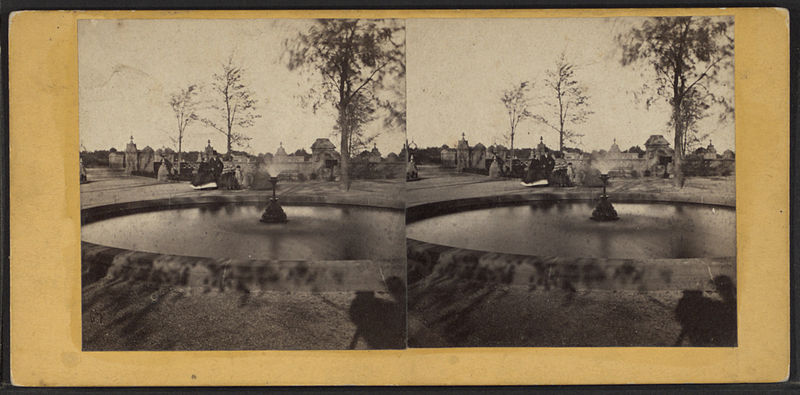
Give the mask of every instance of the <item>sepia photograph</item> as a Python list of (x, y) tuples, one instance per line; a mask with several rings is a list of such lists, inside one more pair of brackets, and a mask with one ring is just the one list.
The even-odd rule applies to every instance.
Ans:
[(406, 347), (404, 186), (407, 167), (405, 140), (405, 22), (400, 19), (138, 19), (78, 20), (78, 72), (80, 160), (82, 343), (83, 351), (396, 349)]
[(676, 346), (737, 347), (735, 138), (734, 121), (734, 18), (730, 16), (503, 19), (420, 19), (407, 21), (407, 84), (409, 176), (406, 195), (409, 347), (541, 347)]
[(590, 385), (697, 383), (781, 383), (791, 372), (791, 104), (792, 88), (790, 9), (734, 8), (407, 9), (107, 10), (14, 11), (8, 16), (8, 234), (6, 371), (10, 385), (29, 387), (387, 386)]

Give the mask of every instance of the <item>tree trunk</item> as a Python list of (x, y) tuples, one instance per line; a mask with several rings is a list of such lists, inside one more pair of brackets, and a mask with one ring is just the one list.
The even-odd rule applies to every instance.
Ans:
[(514, 152), (514, 137), (515, 133), (513, 129), (513, 127), (510, 136), (511, 137), (510, 142), (510, 159), (512, 159), (515, 157)]
[(227, 155), (230, 156), (231, 154), (231, 150), (232, 146), (231, 141), (231, 133), (229, 129), (227, 136)]
[(351, 185), (349, 171), (349, 128), (347, 127), (346, 108), (344, 104), (340, 103), (339, 114), (339, 126), (341, 135), (340, 158), (341, 188), (346, 191), (349, 191)]
[(680, 116), (680, 102), (673, 103), (673, 113), (675, 129), (674, 134), (673, 172), (675, 185), (679, 188), (683, 188), (684, 184), (684, 176), (682, 168), (682, 162), (683, 156), (682, 152), (683, 144), (683, 131), (681, 127)]
[(180, 169), (181, 169), (180, 165), (181, 161), (182, 145), (182, 136), (179, 136), (178, 142), (178, 146), (177, 165), (176, 163), (177, 168), (176, 170), (174, 165), (173, 168), (173, 172), (178, 175), (179, 178), (180, 176)]

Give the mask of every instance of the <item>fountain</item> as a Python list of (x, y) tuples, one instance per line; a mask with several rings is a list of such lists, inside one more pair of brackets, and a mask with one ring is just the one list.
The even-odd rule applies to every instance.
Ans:
[[(616, 165), (614, 161), (593, 160), (591, 166), (599, 182), (595, 185), (603, 187), (601, 194), (566, 191), (557, 195), (548, 193), (527, 195), (504, 194), (492, 196), (439, 201), (407, 207), (407, 235), (409, 239), (434, 245), (499, 253), (535, 256), (641, 259), (663, 259), (719, 257), (735, 256), (735, 229), (729, 225), (735, 222), (735, 206), (723, 200), (715, 204), (690, 198), (684, 200), (665, 202), (663, 196), (657, 193), (615, 192), (613, 206), (607, 190), (609, 180)], [(480, 230), (465, 224), (481, 224)]]
[(618, 215), (612, 204), (608, 198), (606, 191), (607, 182), (610, 177), (607, 173), (600, 175), (600, 178), (603, 182), (603, 191), (600, 197), (600, 199), (592, 214), (591, 219), (597, 221), (614, 221), (619, 219)]
[(270, 176), (270, 182), (272, 185), (273, 196), (269, 200), (260, 220), (262, 223), (284, 223), (288, 222), (287, 216), (283, 209), (280, 205), (277, 197), (276, 196), (276, 188), (278, 180), (278, 176)]
[[(327, 260), (398, 259), (404, 256), (404, 212), (396, 202), (355, 202), (350, 198), (344, 198), (297, 193), (277, 195), (277, 186), (286, 175), (296, 170), (294, 165), (279, 160), (261, 162), (251, 171), (252, 185), (264, 190), (272, 189), (272, 195), (237, 194), (179, 197), (93, 207), (82, 211), (82, 240), (95, 245), (160, 254), (220, 259), (299, 260), (309, 261)], [(136, 231), (144, 228), (149, 232)]]

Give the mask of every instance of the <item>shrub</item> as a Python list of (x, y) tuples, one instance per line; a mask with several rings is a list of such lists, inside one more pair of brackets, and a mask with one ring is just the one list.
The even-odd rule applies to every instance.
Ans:
[(300, 172), (297, 176), (297, 180), (301, 182), (303, 182), (307, 181), (307, 178), (305, 174), (301, 173)]

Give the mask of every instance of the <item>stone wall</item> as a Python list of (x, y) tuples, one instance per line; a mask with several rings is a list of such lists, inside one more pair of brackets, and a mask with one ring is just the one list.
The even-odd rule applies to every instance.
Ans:
[(408, 281), (410, 285), (420, 281), (441, 281), (454, 278), (458, 281), (524, 287), (530, 290), (541, 289), (545, 290), (562, 289), (587, 290), (591, 289), (647, 291), (713, 290), (713, 285), (708, 281), (710, 276), (721, 276), (736, 277), (735, 258), (650, 259), (644, 260), (618, 259), (543, 257), (495, 253), (449, 247), (407, 239)]
[(202, 258), (139, 252), (102, 246), (84, 242), (82, 246), (82, 287), (99, 282), (113, 282), (128, 281), (149, 283), (154, 285), (180, 288), (188, 293), (213, 291), (224, 292), (242, 292), (281, 291), (304, 292), (341, 291), (386, 291), (386, 286), (380, 274), (379, 264), (371, 261), (269, 261)]

